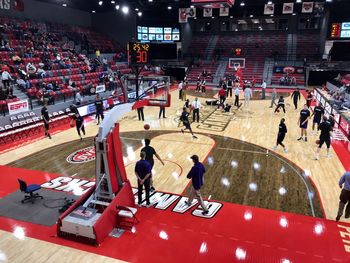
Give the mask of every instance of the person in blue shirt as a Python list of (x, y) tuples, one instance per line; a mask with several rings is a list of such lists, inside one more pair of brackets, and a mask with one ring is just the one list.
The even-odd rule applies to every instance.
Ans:
[(197, 155), (190, 156), (194, 164), (187, 176), (187, 178), (192, 180), (192, 186), (188, 200), (187, 202), (186, 200), (186, 205), (190, 206), (192, 203), (195, 194), (201, 206), (204, 211), (201, 213), (204, 215), (208, 214), (209, 211), (204, 202), (201, 195), (200, 190), (200, 189), (203, 185), (204, 181), (203, 176), (205, 172), (205, 168), (203, 164), (199, 162), (199, 158)]
[(143, 186), (145, 186), (146, 202), (147, 207), (151, 206), (150, 205), (150, 198), (149, 200), (150, 192), (150, 183), (151, 171), (152, 167), (150, 163), (149, 162), (145, 160), (146, 156), (146, 153), (142, 151), (140, 154), (141, 160), (140, 160), (136, 163), (135, 170), (135, 175), (137, 176), (138, 190), (138, 205), (141, 206), (142, 202), (142, 198)]
[(350, 172), (348, 171), (343, 174), (339, 181), (339, 186), (342, 190), (339, 199), (340, 199), (339, 204), (338, 212), (337, 214), (336, 221), (339, 221), (341, 216), (343, 215), (343, 211), (346, 204), (347, 204), (345, 212), (345, 218), (349, 218), (350, 216)]

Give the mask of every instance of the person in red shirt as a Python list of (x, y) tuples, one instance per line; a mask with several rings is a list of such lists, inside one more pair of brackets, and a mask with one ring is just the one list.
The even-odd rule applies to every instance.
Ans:
[(221, 104), (223, 105), (226, 99), (226, 92), (224, 88), (222, 87), (219, 91), (218, 96), (219, 94), (220, 104)]

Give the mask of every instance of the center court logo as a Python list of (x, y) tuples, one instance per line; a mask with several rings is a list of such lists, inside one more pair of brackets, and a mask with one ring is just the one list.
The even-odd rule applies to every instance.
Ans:
[(80, 164), (89, 162), (95, 160), (96, 156), (94, 145), (89, 147), (85, 148), (74, 152), (67, 157), (66, 160), (69, 163), (76, 164)]

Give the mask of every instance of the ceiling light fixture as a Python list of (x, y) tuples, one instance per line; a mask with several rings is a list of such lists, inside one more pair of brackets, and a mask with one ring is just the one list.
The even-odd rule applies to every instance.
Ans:
[(267, 4), (271, 5), (273, 2), (272, 1), (268, 1)]
[(115, 1), (113, 0), (111, 2), (111, 4), (115, 4)]
[(103, 5), (103, 1), (99, 1), (98, 3), (101, 7)]
[(127, 6), (123, 6), (122, 9), (121, 9), (124, 14), (128, 14), (129, 12), (129, 7)]
[(142, 16), (142, 12), (139, 12), (137, 13), (140, 18)]
[(139, 8), (135, 8), (135, 11), (139, 11)]
[(301, 3), (303, 1), (301, 0), (296, 0), (296, 3)]
[(169, 6), (167, 7), (169, 11), (170, 10), (172, 9), (172, 6)]
[(119, 10), (120, 8), (119, 4), (118, 6), (117, 4), (115, 7), (116, 10)]
[(92, 10), (92, 13), (96, 13), (96, 11), (94, 10)]
[(242, 2), (241, 1), (240, 6), (245, 6), (245, 4), (246, 3)]
[(65, 3), (63, 3), (62, 6), (65, 7), (68, 5)]

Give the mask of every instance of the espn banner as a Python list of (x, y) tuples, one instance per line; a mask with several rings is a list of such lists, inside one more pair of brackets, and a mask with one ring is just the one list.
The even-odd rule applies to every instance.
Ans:
[(29, 111), (29, 106), (28, 99), (24, 99), (26, 100), (22, 100), (14, 102), (8, 103), (8, 107), (9, 113), (10, 115), (19, 114), (19, 113)]
[(283, 5), (283, 9), (282, 13), (285, 14), (292, 14), (294, 10), (294, 3), (284, 3)]
[(264, 9), (264, 15), (270, 15), (274, 14), (274, 4), (265, 4)]
[(313, 12), (313, 8), (314, 2), (303, 2), (302, 5), (302, 13), (311, 13)]

